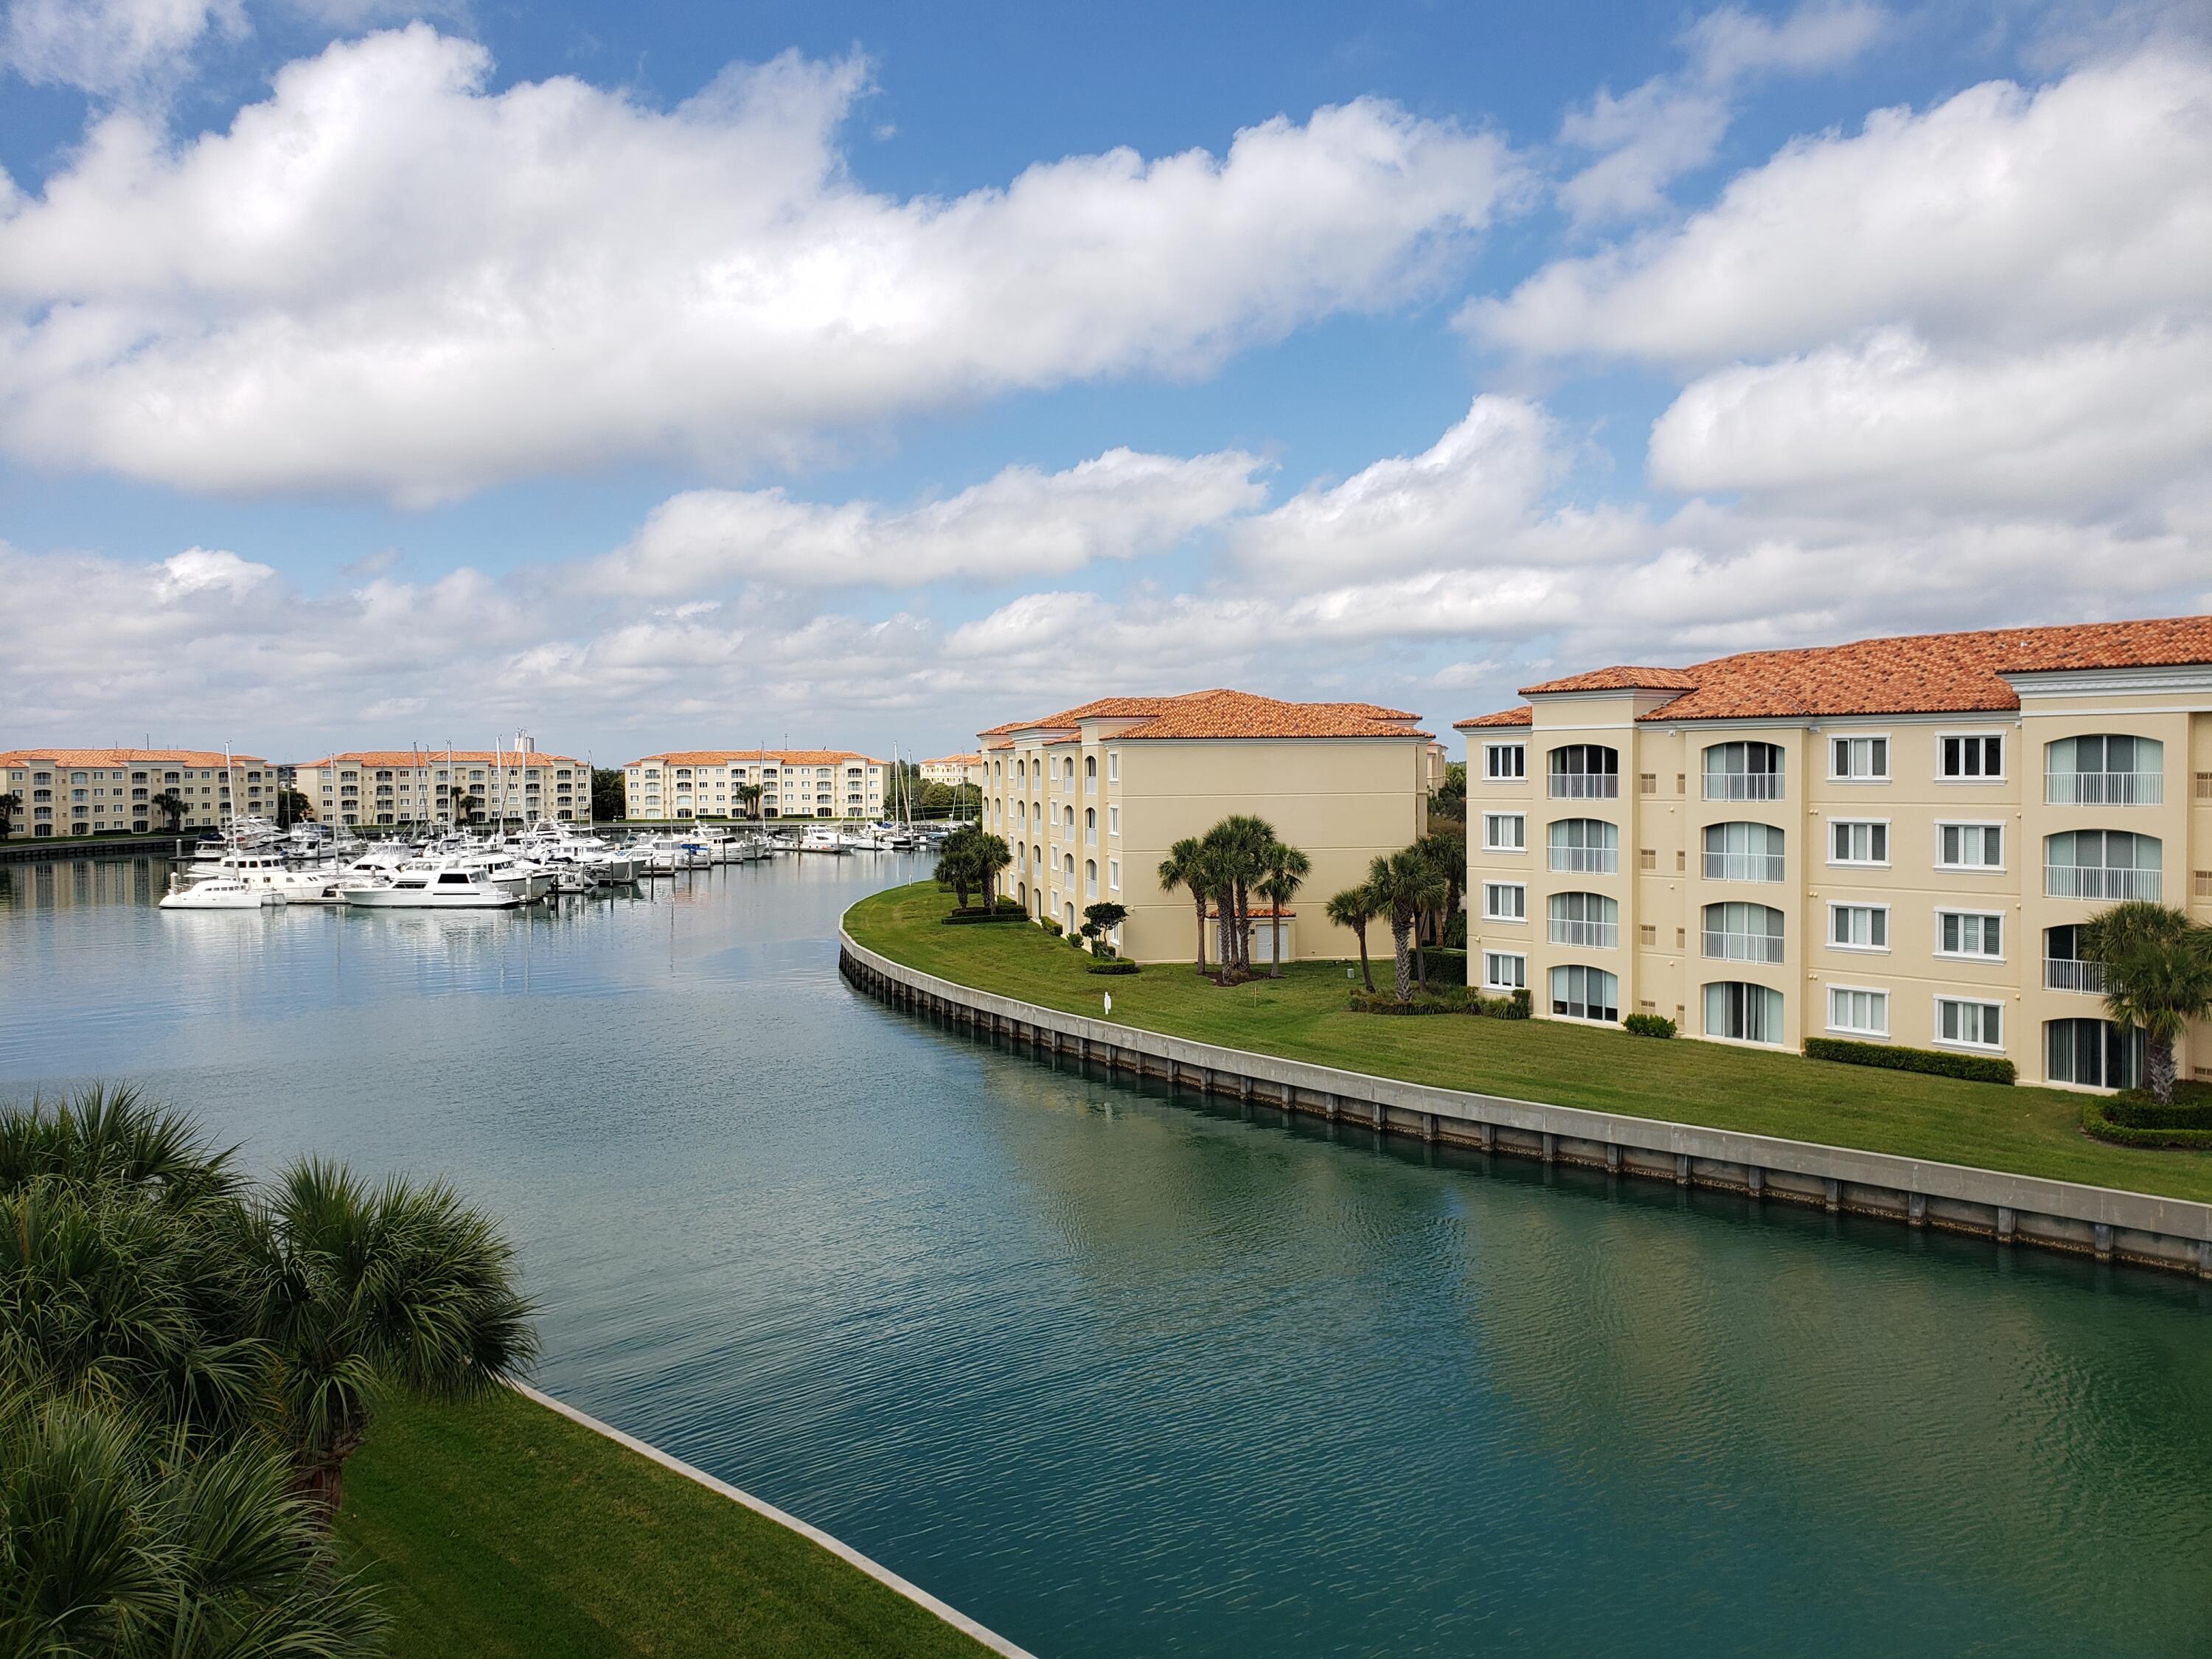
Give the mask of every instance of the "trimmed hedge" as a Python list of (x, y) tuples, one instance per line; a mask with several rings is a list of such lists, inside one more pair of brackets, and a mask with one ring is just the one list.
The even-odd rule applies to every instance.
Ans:
[(1677, 1028), (1673, 1019), (1663, 1017), (1638, 1013), (1626, 1016), (1622, 1022), (1625, 1029), (1632, 1035), (1662, 1039), (1670, 1039), (1676, 1036)]
[(1017, 901), (1002, 900), (995, 908), (973, 907), (964, 909), (956, 908), (939, 920), (943, 925), (958, 925), (997, 922), (1018, 922), (1027, 919), (1027, 913)]
[(1062, 924), (1059, 920), (1052, 918), (1045, 918), (1042, 924), (1045, 930), (1055, 937), (1060, 936), (1063, 931)]
[(2212, 1087), (2189, 1082), (2177, 1083), (2175, 1101), (2171, 1106), (2160, 1104), (2144, 1091), (2130, 1090), (2114, 1096), (2093, 1097), (2085, 1103), (2081, 1117), (2082, 1128), (2094, 1138), (2126, 1146), (2171, 1148), (2212, 1147)]
[(1415, 990), (1410, 1001), (1400, 1003), (1392, 992), (1382, 991), (1371, 994), (1356, 987), (1349, 994), (1349, 1005), (1353, 1012), (1393, 1015), (1425, 1015), (1462, 1013), (1468, 1012), (1465, 998), (1440, 994), (1434, 990), (1425, 994)]
[(1802, 1049), (1808, 1058), (2011, 1085), (2016, 1080), (2016, 1068), (2009, 1060), (1819, 1037), (1806, 1038)]
[(1525, 1020), (1532, 1017), (1533, 1005), (1530, 993), (1524, 988), (1504, 996), (1488, 997), (1471, 990), (1468, 994), (1467, 1012), (1476, 1016), (1510, 1020)]
[(1134, 975), (1139, 971), (1139, 964), (1133, 961), (1119, 958), (1109, 958), (1093, 963), (1086, 968), (1086, 972), (1094, 975)]

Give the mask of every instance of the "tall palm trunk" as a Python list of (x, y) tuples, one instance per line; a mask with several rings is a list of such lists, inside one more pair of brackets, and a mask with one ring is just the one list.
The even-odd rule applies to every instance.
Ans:
[(1412, 1000), (1412, 982), (1410, 958), (1410, 943), (1414, 921), (1412, 912), (1395, 910), (1390, 917), (1395, 957), (1395, 998), (1401, 1005)]
[(1369, 955), (1366, 922), (1363, 919), (1354, 928), (1358, 950), (1362, 980), (1367, 992), (1370, 994), (1375, 994), (1376, 988), (1372, 977)]
[(1270, 978), (1281, 978), (1281, 967), (1280, 906), (1279, 902), (1271, 901), (1269, 915), (1271, 925), (1271, 953)]
[(1206, 972), (1207, 964), (1207, 953), (1205, 927), (1206, 908), (1206, 898), (1202, 886), (1193, 884), (1192, 890), (1196, 915), (1197, 951), (1196, 964), (1197, 971), (1202, 975)]
[(2161, 1105), (2172, 1105), (2178, 1076), (2172, 1040), (2154, 1031), (2147, 1032), (2146, 1052), (2146, 1079), (2154, 1099)]

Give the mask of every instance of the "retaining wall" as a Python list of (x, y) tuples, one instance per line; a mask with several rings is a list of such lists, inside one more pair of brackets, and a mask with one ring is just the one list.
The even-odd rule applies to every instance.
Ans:
[(975, 1031), (1222, 1097), (1488, 1152), (1601, 1167), (1612, 1173), (1741, 1191), (1753, 1197), (1867, 1215), (2212, 1277), (2212, 1205), (1888, 1154), (1449, 1090), (1191, 1041), (1042, 1007), (924, 974), (860, 945), (841, 929), (841, 970), (851, 982), (890, 1003), (936, 1014)]

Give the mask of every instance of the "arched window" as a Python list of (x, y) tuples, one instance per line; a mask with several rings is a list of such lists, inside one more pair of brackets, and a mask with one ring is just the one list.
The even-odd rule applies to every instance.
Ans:
[(1549, 795), (1554, 799), (1612, 799), (1619, 796), (1618, 752), (1610, 747), (1595, 744), (1571, 744), (1553, 749), (1548, 757)]
[(1551, 895), (1548, 902), (1550, 939), (1553, 943), (1587, 948), (1616, 948), (1618, 945), (1618, 905), (1615, 900), (1592, 892), (1567, 892)]
[(1784, 960), (1784, 913), (1778, 908), (1753, 903), (1732, 902), (1705, 905), (1703, 910), (1703, 954), (1707, 958), (1778, 964)]
[(1704, 799), (1721, 800), (1782, 799), (1784, 750), (1776, 744), (1753, 741), (1713, 744), (1704, 750)]
[(1571, 818), (1553, 822), (1548, 828), (1549, 868), (1555, 872), (1612, 873), (1618, 872), (1619, 829), (1609, 822), (1588, 818)]
[(2158, 837), (2123, 831), (2089, 830), (2052, 834), (2045, 841), (2045, 891), (2048, 897), (2101, 901), (2160, 900), (2162, 846)]
[(1018, 782), (1026, 781), (1026, 761), (1023, 759), (1018, 759), (1015, 769), (1015, 776)]
[(1097, 761), (1095, 756), (1085, 756), (1085, 775), (1087, 781), (1096, 781), (1097, 774)]
[(1086, 860), (1085, 866), (1085, 892), (1088, 898), (1096, 900), (1098, 895), (1097, 881), (1098, 878), (1097, 866), (1095, 860)]
[(1072, 854), (1064, 855), (1064, 875), (1068, 884), (1073, 887), (1074, 877), (1074, 862)]
[(2098, 1088), (2125, 1089), (2140, 1087), (2143, 1079), (2147, 1047), (2145, 1034), (2139, 1029), (2124, 1035), (2112, 1021), (2092, 1018), (2076, 1018), (2045, 1022), (2045, 1062), (2047, 1080)]
[(1553, 1016), (1617, 1023), (1619, 995), (1616, 975), (1578, 963), (1553, 967), (1549, 975), (1551, 1007)]
[(2163, 802), (2163, 744), (2158, 740), (2120, 734), (2092, 734), (2059, 739), (2046, 744), (2046, 801), (2055, 805), (2158, 805)]
[(1097, 841), (1097, 816), (1096, 809), (1086, 807), (1085, 814), (1085, 844), (1096, 847)]
[(1074, 827), (1074, 809), (1070, 805), (1064, 809), (1064, 827), (1072, 839)]
[(1778, 827), (1748, 822), (1731, 822), (1708, 825), (1703, 833), (1704, 876), (1708, 880), (1779, 882), (1784, 879), (1784, 832)]
[(1705, 1028), (1706, 1035), (1755, 1042), (1778, 1043), (1784, 1040), (1784, 1003), (1781, 992), (1771, 988), (1740, 981), (1709, 982), (1705, 988)]

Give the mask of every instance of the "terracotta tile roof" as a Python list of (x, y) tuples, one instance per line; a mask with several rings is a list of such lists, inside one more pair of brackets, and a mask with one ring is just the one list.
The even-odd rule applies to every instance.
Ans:
[(1411, 728), (1417, 714), (1365, 702), (1292, 702), (1225, 689), (1216, 689), (1164, 697), (1103, 698), (1036, 720), (1010, 722), (978, 734), (990, 748), (1008, 746), (990, 740), (1017, 731), (1042, 730), (1069, 734), (1047, 739), (1052, 745), (1080, 740), (1075, 734), (1078, 722), (1089, 719), (1138, 720), (1115, 735), (1127, 739), (1219, 738), (1430, 738), (1432, 734)]
[(1651, 690), (1685, 691), (1694, 689), (1697, 683), (1687, 672), (1671, 668), (1618, 665), (1520, 689), (1522, 696), (1581, 691)]
[(879, 765), (883, 763), (853, 751), (816, 750), (779, 750), (757, 749), (748, 750), (712, 750), (672, 751), (645, 756), (625, 764), (633, 767), (649, 762), (674, 766), (722, 765), (735, 762), (803, 765), (824, 765), (854, 761), (865, 765)]
[(924, 766), (966, 765), (979, 763), (981, 757), (980, 753), (956, 754), (925, 759), (916, 763)]
[[(1524, 696), (1576, 690), (1629, 688), (1680, 689), (1682, 694), (1640, 718), (1650, 722), (1939, 713), (2004, 712), (2018, 708), (2019, 698), (2003, 675), (2067, 670), (2212, 665), (2212, 616), (1879, 638), (1828, 647), (1737, 653), (1677, 671), (1615, 668), (1528, 688)], [(1518, 710), (1468, 721), (1458, 726), (1524, 723)]]
[[(0, 767), (22, 767), (42, 763), (69, 767), (102, 767), (142, 765), (172, 765), (200, 768), (222, 768), (226, 758), (222, 751), (112, 748), (27, 748), (0, 753)], [(229, 758), (232, 765), (265, 766), (270, 763), (258, 757), (234, 753)]]
[[(323, 768), (336, 764), (386, 769), (447, 764), (449, 751), (442, 748), (433, 750), (426, 748), (420, 750), (399, 750), (368, 751), (345, 751), (297, 764), (302, 768)], [(449, 752), (453, 763), (490, 766), (495, 763), (508, 769), (544, 766), (582, 768), (585, 763), (574, 757), (543, 752), (488, 751), (454, 750)]]
[(1533, 724), (1533, 708), (1529, 704), (1454, 722), (1455, 729), (1462, 731), (1480, 728), (1528, 726)]

